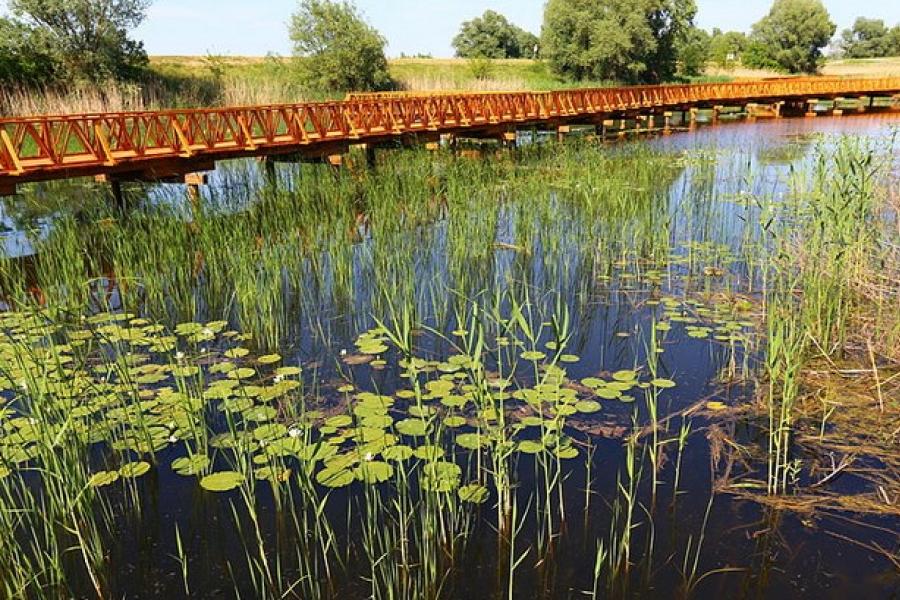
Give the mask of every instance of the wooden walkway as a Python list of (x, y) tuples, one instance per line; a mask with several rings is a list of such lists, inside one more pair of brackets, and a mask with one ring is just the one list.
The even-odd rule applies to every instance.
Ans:
[(188, 174), (213, 169), (217, 160), (254, 157), (306, 160), (339, 155), (353, 145), (364, 144), (370, 148), (402, 140), (406, 143), (433, 141), (446, 134), (462, 137), (507, 137), (524, 128), (564, 128), (574, 124), (600, 124), (611, 119), (662, 117), (666, 112), (763, 103), (772, 106), (775, 115), (786, 107), (805, 111), (808, 103), (819, 100), (889, 98), (895, 107), (900, 96), (900, 79), (791, 78), (730, 83), (565, 90), (544, 92), (392, 94), (355, 94), (343, 101), (281, 105), (22, 117), (0, 119), (0, 196), (15, 193), (17, 184), (98, 175), (111, 180), (183, 180)]

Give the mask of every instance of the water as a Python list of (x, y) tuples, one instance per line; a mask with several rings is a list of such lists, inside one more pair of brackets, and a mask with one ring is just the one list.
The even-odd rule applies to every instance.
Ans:
[[(766, 446), (764, 424), (754, 412), (738, 410), (721, 415), (711, 406), (740, 407), (750, 403), (757, 389), (748, 374), (764, 356), (757, 308), (760, 272), (747, 253), (747, 239), (758, 240), (761, 209), (750, 197), (784, 197), (791, 175), (811, 165), (818, 151), (845, 133), (885, 143), (897, 132), (897, 117), (867, 116), (838, 119), (783, 120), (719, 126), (640, 142), (666, 154), (679, 165), (614, 190), (635, 199), (607, 215), (570, 200), (603, 193), (604, 174), (582, 164), (587, 177), (555, 192), (543, 205), (512, 196), (483, 212), (440, 209), (423, 223), (384, 229), (377, 214), (362, 213), (356, 233), (328, 247), (346, 252), (342, 257), (311, 249), (279, 288), (277, 313), (283, 322), (276, 349), (254, 348), (253, 357), (277, 349), (286, 364), (303, 366), (302, 383), (312, 407), (330, 416), (346, 410), (346, 395), (337, 389), (350, 380), (358, 390), (390, 395), (410, 387), (395, 348), (385, 353), (385, 365), (353, 361), (356, 336), (372, 328), (386, 301), (409, 299), (424, 322), (416, 336), (417, 354), (445, 362), (466, 337), (450, 333), (466, 325), (452, 309), (435, 310), (453, 289), (484, 305), (497, 293), (501, 312), (509, 313), (513, 296), (526, 289), (531, 293), (535, 327), (565, 312), (572, 336), (566, 351), (580, 360), (562, 365), (582, 398), (586, 380), (640, 367), (642, 381), (649, 381), (648, 365), (658, 360), (655, 377), (677, 383), (659, 390), (659, 416), (666, 424), (656, 494), (652, 492), (649, 430), (640, 437), (628, 568), (610, 588), (601, 580), (599, 596), (789, 598), (896, 597), (900, 592), (897, 568), (878, 549), (896, 553), (900, 520), (896, 512), (877, 515), (835, 510), (788, 510), (741, 495), (765, 475), (751, 449)], [(593, 589), (598, 540), (611, 552), (610, 528), (621, 520), (628, 435), (649, 423), (648, 407), (635, 386), (635, 401), (601, 400), (602, 410), (571, 415), (564, 431), (580, 451), (577, 459), (564, 461), (564, 515), (554, 513), (551, 539), (535, 507), (540, 498), (542, 465), (528, 451), (515, 453), (516, 536), (511, 546), (493, 509), (497, 490), (473, 514), (466, 545), (442, 581), (442, 598), (580, 598)], [(231, 503), (241, 504), (239, 493), (210, 494), (194, 478), (177, 475), (168, 465), (185, 454), (184, 444), (169, 444), (157, 454), (158, 466), (136, 482), (140, 510), (129, 510), (126, 492), (114, 485), (101, 490), (113, 508), (112, 529), (104, 540), (104, 584), (112, 597), (173, 598), (185, 595), (176, 542), (176, 525), (188, 560), (191, 597), (253, 596), (256, 591), (246, 566), (252, 521), (241, 511), (237, 528)], [(338, 552), (349, 560), (323, 591), (335, 597), (369, 597), (371, 568), (365, 558), (361, 517), (368, 501), (363, 483), (333, 490), (323, 515), (336, 527)], [(4, 208), (4, 253), (23, 273), (41, 273), (41, 243), (69, 209), (64, 207), (47, 216)], [(299, 576), (295, 550), (310, 532), (296, 525), (265, 483), (256, 492), (261, 538), (271, 557), (282, 557), (285, 581)], [(219, 172), (207, 194), (230, 199), (220, 218), (239, 220), (258, 197), (253, 164)], [(213, 320), (218, 298), (198, 284), (197, 314), (147, 314), (170, 325), (192, 319)], [(91, 597), (92, 585), (76, 557), (68, 557), (69, 595)], [(143, 190), (151, 204), (177, 206), (191, 220), (176, 188), (161, 186)], [(133, 291), (116, 288), (115, 266), (88, 274), (110, 289), (113, 309)], [(850, 475), (836, 479), (832, 492), (852, 495), (868, 489), (869, 482)], [(657, 332), (663, 352), (648, 357), (653, 323), (669, 323), (670, 330)], [(523, 387), (536, 385), (534, 370), (520, 363), (513, 379)], [(214, 434), (228, 430), (220, 414), (210, 408), (203, 420)], [(101, 443), (92, 453), (94, 471), (106, 468), (111, 452)], [(689, 323), (717, 330), (725, 339), (689, 336)], [(692, 431), (682, 452), (675, 440), (681, 425), (689, 423)], [(484, 365), (490, 374), (504, 368), (500, 351)], [(392, 414), (397, 422), (407, 416), (410, 402), (398, 401)], [(555, 338), (547, 325), (536, 339), (540, 351)], [(392, 277), (398, 282), (395, 299), (380, 297)], [(235, 325), (248, 317), (229, 304), (228, 318)], [(213, 459), (218, 470), (232, 468), (222, 452)], [(467, 453), (457, 448), (457, 461), (471, 474)], [(388, 501), (397, 496), (389, 482), (378, 489)], [(235, 347), (234, 342), (217, 338), (208, 349)], [(628, 153), (629, 143), (608, 148), (609, 153)], [(519, 440), (535, 440), (534, 430), (517, 433)], [(37, 232), (26, 236), (17, 228), (25, 222)], [(517, 562), (510, 592), (510, 555)], [(464, 220), (462, 242), (453, 215)], [(679, 490), (671, 488), (680, 461)], [(348, 269), (350, 286), (342, 285), (342, 269)], [(292, 174), (288, 166), (279, 171), (285, 182)], [(593, 451), (588, 480), (586, 456)], [(513, 406), (525, 416), (527, 403)]]

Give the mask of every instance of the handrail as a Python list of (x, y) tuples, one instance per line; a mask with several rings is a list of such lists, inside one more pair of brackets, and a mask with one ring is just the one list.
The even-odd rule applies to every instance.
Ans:
[(469, 92), (352, 94), (342, 101), (192, 109), (32, 116), (0, 119), (0, 185), (104, 172), (133, 166), (137, 171), (156, 161), (204, 157), (208, 160), (308, 148), (337, 142), (362, 143), (369, 139), (420, 132), (449, 132), (528, 122), (573, 119), (635, 110), (683, 108), (715, 102), (785, 100), (828, 96), (900, 93), (900, 78), (797, 78), (697, 84), (574, 89), (533, 92)]

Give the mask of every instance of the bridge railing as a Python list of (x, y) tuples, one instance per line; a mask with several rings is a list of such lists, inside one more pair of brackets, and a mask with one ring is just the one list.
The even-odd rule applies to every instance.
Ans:
[(404, 133), (447, 131), (486, 126), (532, 122), (655, 108), (675, 108), (731, 101), (753, 101), (841, 95), (892, 94), (900, 92), (900, 78), (867, 78), (861, 79), (809, 78), (684, 85), (647, 86), (530, 92), (352, 95), (343, 101), (297, 104), (133, 112), (41, 116), (0, 119), (0, 180), (23, 181), (110, 168), (133, 163), (137, 170), (150, 161), (196, 157), (223, 158), (333, 142), (352, 142)]

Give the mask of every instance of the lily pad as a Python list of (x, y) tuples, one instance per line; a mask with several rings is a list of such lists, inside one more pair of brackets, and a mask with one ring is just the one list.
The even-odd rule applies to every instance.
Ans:
[(200, 482), (201, 487), (209, 491), (216, 492), (226, 492), (237, 488), (243, 483), (245, 479), (243, 474), (233, 471), (223, 471), (208, 475), (202, 478)]

